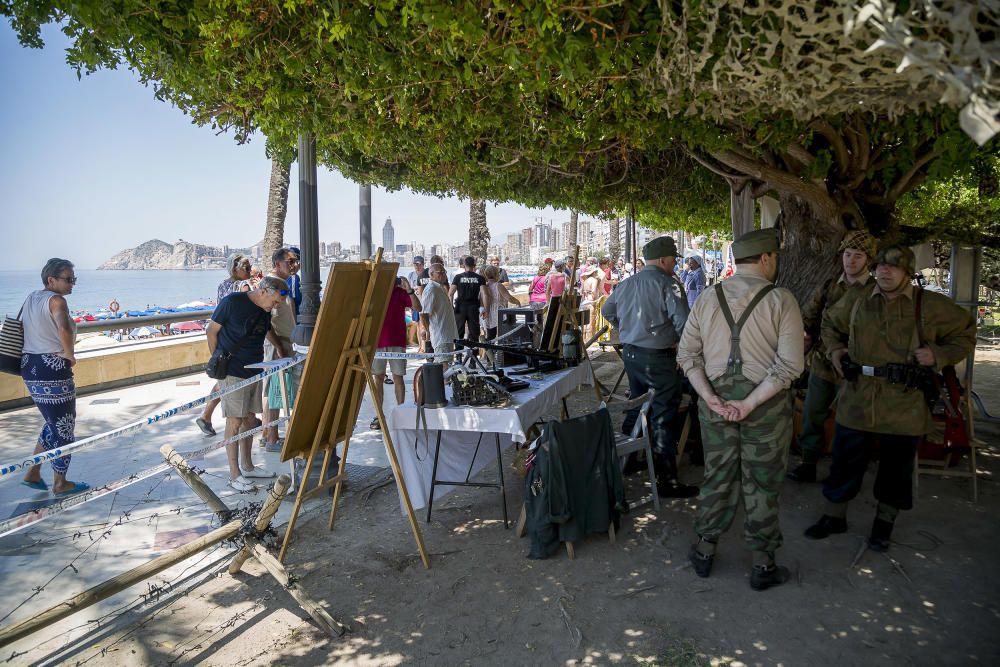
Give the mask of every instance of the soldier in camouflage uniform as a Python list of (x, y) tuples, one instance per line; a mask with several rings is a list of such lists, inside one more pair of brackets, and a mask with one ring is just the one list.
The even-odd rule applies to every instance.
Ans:
[(816, 464), (821, 457), (825, 442), (825, 431), (824, 426), (835, 398), (839, 379), (829, 362), (820, 335), (820, 326), (823, 313), (839, 301), (847, 292), (862, 289), (869, 284), (871, 262), (875, 256), (876, 241), (866, 230), (856, 230), (847, 232), (839, 247), (843, 271), (839, 279), (830, 279), (816, 291), (811, 300), (803, 310), (803, 321), (805, 329), (809, 372), (808, 386), (802, 412), (801, 431), (797, 438), (802, 451), (802, 463), (786, 475), (791, 481), (814, 482), (816, 478)]
[(960, 362), (975, 348), (976, 330), (972, 315), (942, 294), (923, 290), (911, 284), (916, 262), (912, 250), (897, 246), (884, 249), (876, 255), (875, 286), (844, 298), (827, 311), (822, 323), (822, 337), (834, 369), (845, 378), (837, 406), (832, 466), (822, 489), (828, 505), (820, 520), (804, 532), (808, 538), (821, 539), (847, 530), (846, 516), (848, 503), (859, 492), (867, 465), (867, 455), (874, 440), (879, 442), (879, 463), (873, 492), (878, 504), (868, 543), (873, 550), (886, 551), (898, 511), (912, 508), (912, 487), (916, 449), (921, 438), (931, 429), (931, 416), (921, 385), (944, 366)]
[(791, 292), (773, 286), (777, 273), (778, 239), (774, 229), (746, 233), (732, 245), (737, 273), (697, 299), (681, 338), (677, 359), (701, 399), (699, 408), (705, 463), (705, 479), (702, 485), (695, 528), (699, 540), (688, 555), (698, 577), (709, 577), (719, 536), (730, 527), (742, 496), (745, 512), (744, 537), (754, 555), (750, 581), (752, 589), (763, 590), (786, 582), (789, 570), (775, 564), (774, 554), (783, 541), (778, 518), (780, 485), (784, 477), (792, 431), (792, 401), (789, 388), (804, 368), (802, 322), (799, 308)]

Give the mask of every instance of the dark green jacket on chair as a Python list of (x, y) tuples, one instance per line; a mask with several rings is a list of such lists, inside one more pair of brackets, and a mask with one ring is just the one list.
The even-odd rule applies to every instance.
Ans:
[(528, 531), (532, 540), (529, 558), (539, 559), (551, 556), (558, 548), (560, 543), (577, 541), (592, 533), (605, 533), (612, 522), (617, 526), (620, 515), (624, 508), (623, 482), (615, 450), (613, 428), (608, 410), (602, 409), (594, 413), (562, 422), (550, 421), (542, 434), (533, 465), (525, 480), (525, 498)]

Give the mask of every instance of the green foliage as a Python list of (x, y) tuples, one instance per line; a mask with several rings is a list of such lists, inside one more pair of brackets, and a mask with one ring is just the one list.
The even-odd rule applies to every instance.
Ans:
[[(864, 115), (835, 112), (826, 119), (835, 131), (852, 138), (862, 129), (870, 136), (869, 161), (837, 165), (830, 141), (817, 138), (810, 124), (826, 107), (808, 98), (809, 76), (788, 77), (789, 48), (770, 50), (766, 40), (785, 29), (800, 53), (809, 54), (808, 35), (820, 31), (834, 54), (864, 46), (848, 39), (830, 11), (802, 9), (816, 20), (786, 19), (762, 5), (752, 22), (720, 1), (592, 3), (576, 0), (525, 2), (455, 2), (451, 0), (366, 0), (321, 2), (307, 0), (0, 0), (0, 12), (8, 16), (25, 46), (41, 47), (40, 27), (55, 20), (72, 41), (67, 60), (82, 74), (103, 67), (129, 66), (163, 98), (202, 124), (233, 133), (241, 143), (259, 132), (267, 137), (269, 153), (283, 161), (291, 160), (299, 133), (314, 133), (319, 161), (358, 181), (430, 193), (564, 207), (599, 215), (632, 203), (655, 223), (701, 231), (728, 226), (728, 185), (693, 159), (692, 153), (735, 150), (794, 178), (789, 187), (828, 179), (828, 190), (875, 207), (892, 208), (897, 194), (913, 186), (907, 172), (932, 146), (941, 156), (926, 166), (942, 176), (967, 163), (974, 150), (955, 126), (953, 109), (930, 114), (904, 105), (868, 84), (841, 94), (892, 101), (893, 119), (876, 103)], [(774, 103), (757, 100), (738, 73), (750, 66), (785, 85), (766, 91)], [(697, 56), (699, 71), (671, 70), (664, 65)], [(714, 32), (676, 33), (676, 24), (712, 25)], [(895, 70), (880, 56), (867, 65), (883, 77)], [(763, 39), (734, 43), (756, 31)], [(736, 45), (753, 55), (734, 59)], [(826, 68), (822, 57), (807, 60)], [(837, 88), (840, 78), (822, 84)]]

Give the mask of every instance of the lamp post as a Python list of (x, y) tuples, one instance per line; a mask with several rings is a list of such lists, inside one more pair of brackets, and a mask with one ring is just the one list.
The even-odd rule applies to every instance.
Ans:
[[(371, 210), (371, 185), (361, 185), (359, 191), (359, 212), (360, 234), (360, 260), (363, 261), (372, 257)], [(386, 249), (388, 253), (394, 249)]]
[(298, 144), (299, 214), (299, 226), (301, 251), (300, 286), (302, 300), (299, 308), (296, 325), (292, 333), (292, 342), (298, 345), (309, 346), (318, 313), (320, 301), (319, 295), (321, 284), (319, 274), (317, 176), (316, 159), (316, 145), (314, 136), (310, 133), (299, 134)]

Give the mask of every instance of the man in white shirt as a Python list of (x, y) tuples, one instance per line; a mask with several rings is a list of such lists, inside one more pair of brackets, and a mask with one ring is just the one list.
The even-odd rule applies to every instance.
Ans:
[(424, 286), (420, 316), (420, 342), (422, 351), (451, 352), (456, 348), (454, 342), (459, 336), (453, 307), (448, 294), (448, 275), (443, 263), (431, 264), (429, 271), (430, 281)]

